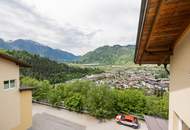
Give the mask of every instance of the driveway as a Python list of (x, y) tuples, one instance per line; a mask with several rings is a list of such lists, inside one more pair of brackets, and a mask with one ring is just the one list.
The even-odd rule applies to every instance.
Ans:
[[(58, 109), (42, 105), (37, 104), (33, 104), (33, 119), (32, 130), (117, 130), (135, 130), (132, 128), (128, 127), (117, 124), (114, 120), (108, 120), (104, 122), (101, 122), (95, 118), (85, 114), (80, 114), (75, 112), (71, 112), (67, 110), (62, 109)], [(146, 125), (145, 123), (141, 121), (141, 126), (139, 130), (148, 130)]]
[(50, 115), (47, 113), (43, 113), (41, 114), (35, 114), (33, 117), (33, 123), (32, 130), (85, 130), (85, 126), (68, 121), (62, 118), (57, 117), (52, 115)]

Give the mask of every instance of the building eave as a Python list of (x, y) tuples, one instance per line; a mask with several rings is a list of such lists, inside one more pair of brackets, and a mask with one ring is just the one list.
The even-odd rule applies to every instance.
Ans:
[(147, 9), (148, 1), (149, 0), (142, 0), (141, 3), (141, 7), (139, 20), (137, 33), (136, 46), (135, 51), (135, 55), (134, 62), (137, 63), (136, 58), (137, 54), (138, 56), (138, 51), (137, 51), (139, 48), (139, 41), (142, 33), (142, 29), (144, 25), (145, 17)]
[(177, 42), (183, 34), (187, 27), (189, 26), (190, 22), (190, 1), (188, 0), (142, 0), (141, 7), (140, 17), (139, 22), (137, 38), (135, 54), (134, 62), (138, 64), (169, 64), (170, 62), (170, 57), (173, 53), (173, 51)]
[(21, 67), (30, 67), (32, 66), (28, 64), (23, 62), (24, 61), (19, 60), (14, 57), (7, 54), (3, 53), (0, 52), (0, 58), (2, 58), (10, 61), (15, 63), (17, 65)]
[(35, 88), (33, 87), (23, 86), (22, 85), (19, 89), (20, 92), (25, 91), (31, 91)]

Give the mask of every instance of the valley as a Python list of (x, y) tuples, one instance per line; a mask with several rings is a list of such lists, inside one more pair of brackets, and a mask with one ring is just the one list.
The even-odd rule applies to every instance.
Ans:
[(169, 80), (167, 72), (163, 69), (165, 68), (161, 66), (159, 67), (150, 65), (147, 65), (143, 66), (127, 66), (129, 67), (123, 66), (113, 66), (103, 73), (99, 74), (88, 75), (81, 79), (89, 80), (94, 82), (98, 84), (108, 84), (112, 87), (114, 87), (120, 89), (134, 88), (143, 89), (147, 89), (147, 92), (151, 94), (160, 94), (156, 92), (159, 91), (168, 91), (169, 84)]
[[(1, 50), (0, 52), (8, 54), (26, 62), (32, 66), (32, 68), (21, 68), (21, 84), (25, 86), (30, 86), (35, 88), (33, 91), (33, 101), (48, 104), (54, 107), (63, 108), (72, 111), (86, 113), (98, 119), (109, 119), (114, 118), (115, 115), (119, 113), (126, 113), (133, 114), (142, 118), (144, 114), (149, 115), (156, 116), (168, 119), (168, 86), (169, 82), (168, 75), (163, 66), (144, 65), (140, 66), (134, 65), (133, 60), (135, 46), (120, 46), (116, 45), (114, 46), (107, 46), (101, 47), (85, 55), (84, 56), (86, 60), (82, 60), (83, 56), (79, 61), (71, 62), (60, 62), (35, 54), (30, 53), (26, 51), (10, 50)], [(112, 57), (112, 54), (116, 54), (116, 57)], [(127, 59), (123, 59), (120, 57), (128, 57)]]

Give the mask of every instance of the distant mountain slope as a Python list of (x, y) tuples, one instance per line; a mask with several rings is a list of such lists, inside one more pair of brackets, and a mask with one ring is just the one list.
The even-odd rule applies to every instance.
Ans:
[(1, 53), (5, 53), (13, 56), (31, 65), (33, 67), (29, 68), (21, 68), (21, 75), (23, 76), (27, 76), (40, 80), (47, 80), (54, 84), (55, 83), (61, 83), (69, 80), (81, 78), (87, 75), (102, 73), (103, 71), (97, 68), (82, 68), (78, 67), (70, 66), (64, 63), (58, 63), (47, 58), (41, 57), (38, 55), (33, 55), (25, 51), (14, 51), (16, 50), (9, 51), (1, 50), (0, 49)]
[(9, 43), (7, 43), (2, 39), (0, 39), (0, 48), (5, 49), (11, 49), (11, 47)]
[(0, 39), (0, 47), (1, 49), (16, 50), (23, 50), (33, 54), (38, 54), (43, 57), (46, 57), (59, 62), (68, 61), (74, 61), (80, 58), (78, 57), (80, 56), (75, 56), (74, 54), (64, 51), (58, 49), (54, 49), (47, 46), (45, 46), (37, 42), (31, 40), (27, 40), (19, 39), (14, 41), (6, 42), (2, 39)]
[(92, 64), (92, 63), (97, 64), (129, 64), (133, 63), (133, 62), (135, 47), (134, 45), (123, 46), (117, 45), (113, 45), (115, 46), (106, 46), (100, 47), (95, 50), (88, 53), (81, 57), (80, 60), (81, 63)]

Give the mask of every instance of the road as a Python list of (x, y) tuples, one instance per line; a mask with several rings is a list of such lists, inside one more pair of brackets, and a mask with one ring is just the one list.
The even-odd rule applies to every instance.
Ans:
[[(95, 118), (85, 114), (80, 114), (75, 112), (71, 112), (67, 110), (62, 109), (58, 109), (42, 105), (37, 104), (33, 104), (33, 119), (32, 130), (117, 130), (135, 130), (132, 128), (128, 127), (117, 124), (114, 120), (109, 120), (102, 122), (101, 122)], [(141, 121), (141, 126), (139, 130), (147, 130), (146, 124), (145, 123)]]

